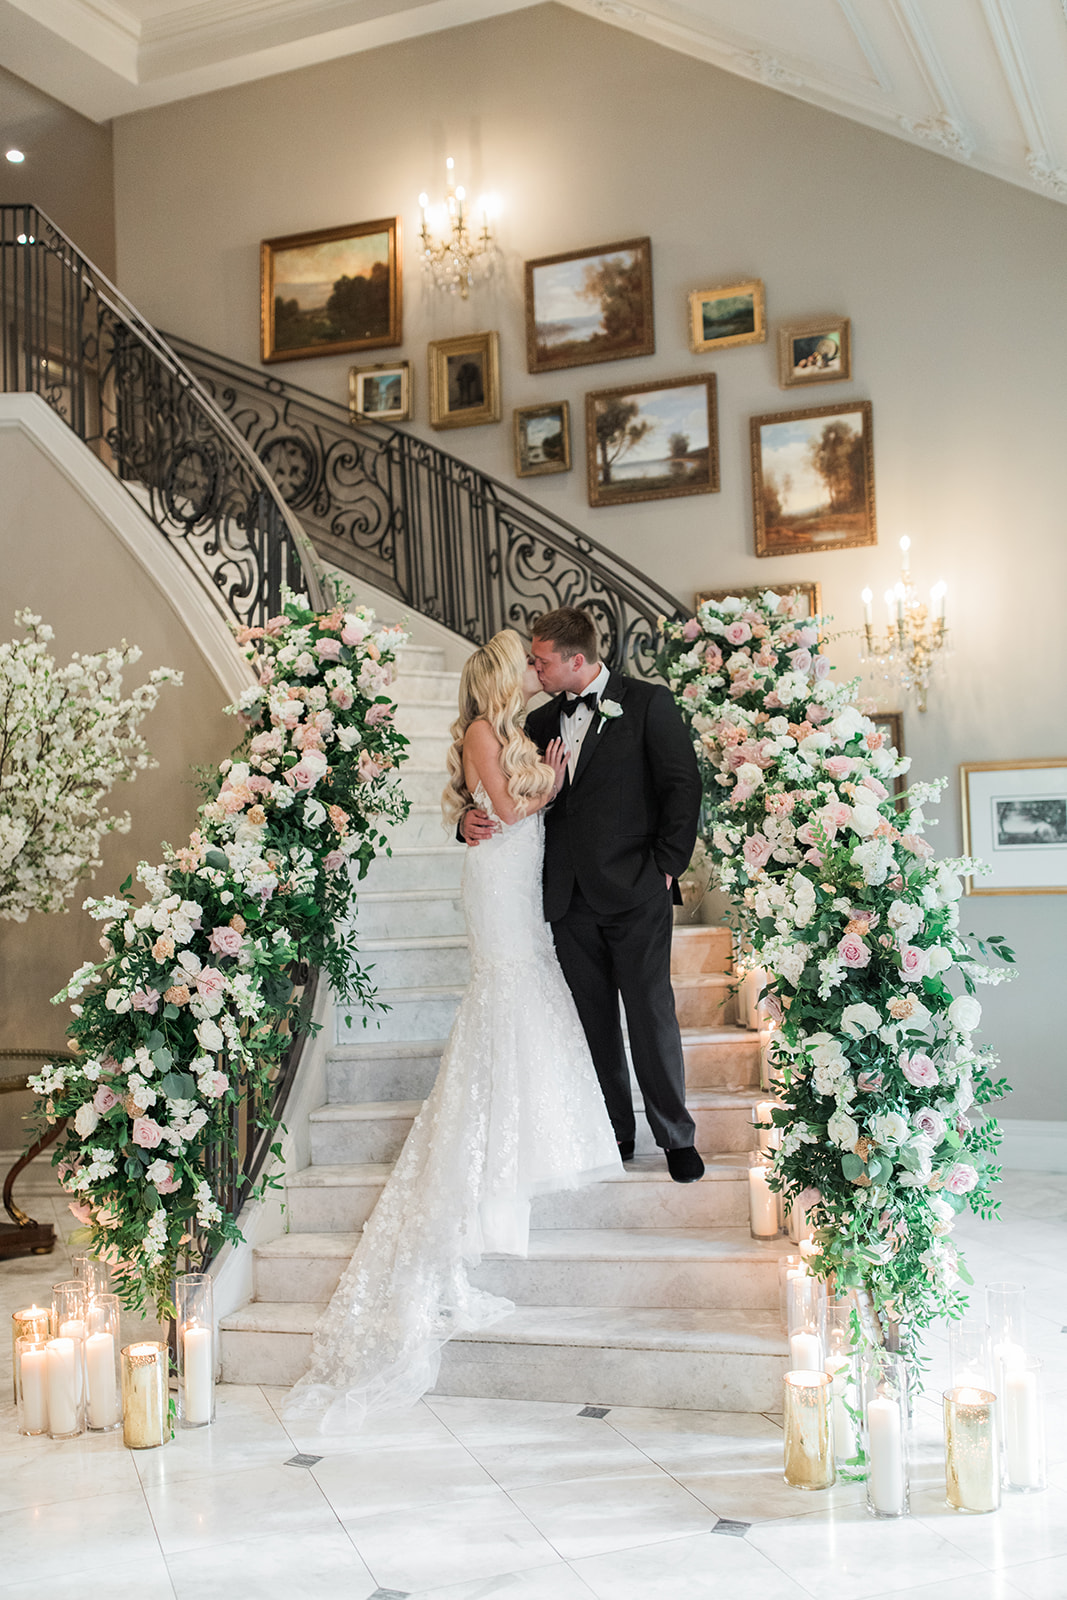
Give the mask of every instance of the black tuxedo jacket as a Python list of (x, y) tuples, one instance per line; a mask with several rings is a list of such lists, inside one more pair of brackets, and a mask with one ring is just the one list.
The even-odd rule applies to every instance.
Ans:
[[(691, 739), (668, 689), (612, 672), (602, 699), (615, 700), (623, 714), (609, 719), (596, 713), (585, 734), (573, 782), (565, 777), (563, 789), (545, 814), (544, 912), (548, 922), (562, 918), (570, 903), (575, 883), (595, 913), (609, 915), (630, 910), (663, 890), (665, 874), (677, 879), (689, 865), (695, 844), (702, 793), (698, 766)], [(542, 752), (560, 732), (562, 694), (529, 714), (525, 728)]]

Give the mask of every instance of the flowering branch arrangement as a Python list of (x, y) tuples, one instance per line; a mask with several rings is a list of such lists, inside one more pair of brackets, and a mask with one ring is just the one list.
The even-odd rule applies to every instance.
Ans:
[(258, 679), (230, 709), (246, 725), (242, 744), (220, 768), (187, 846), (165, 850), (162, 865), (139, 864), (136, 875), (146, 894), (138, 905), (127, 879), (119, 895), (86, 902), (102, 928), (103, 961), (81, 967), (56, 1001), (73, 1000), (74, 1021), (68, 1031), (77, 1062), (49, 1065), (31, 1081), (46, 1120), (69, 1119), (55, 1158), (84, 1242), (113, 1263), (121, 1295), (132, 1308), (152, 1297), (163, 1316), (179, 1257), (200, 1239), (213, 1248), (241, 1238), (236, 1215), (227, 1213), (207, 1174), (239, 1169), (237, 1102), (250, 1097), (253, 1128), (277, 1129), (269, 1108), (269, 1088), (295, 1032), (310, 1030), (295, 993), (302, 963), (324, 968), (339, 999), (374, 1008), (374, 985), (358, 963), (351, 923), (357, 883), (387, 841), (382, 826), (405, 817), (409, 804), (394, 780), (408, 741), (393, 726), (394, 705), (387, 692), (402, 631), (376, 628), (373, 611), (339, 603), (318, 616), (289, 594), (282, 615), (238, 635)]
[(117, 783), (133, 779), (137, 772), (154, 764), (137, 729), (145, 716), (155, 708), (163, 684), (181, 684), (182, 674), (160, 667), (125, 700), (121, 696), (124, 669), (140, 660), (141, 650), (127, 644), (92, 655), (75, 654), (69, 664), (60, 668), (48, 651), (54, 630), (28, 609), (15, 613), (15, 623), (27, 633), (23, 640), (0, 644), (0, 917), (24, 923), (31, 911), (61, 911), (80, 880), (99, 867), (98, 848), (105, 833), (129, 831), (130, 816), (102, 811), (101, 801)]
[[(889, 785), (910, 766), (856, 704), (858, 685), (833, 684), (819, 619), (800, 619), (796, 601), (767, 591), (756, 604), (736, 598), (707, 602), (685, 623), (665, 623), (659, 666), (692, 730), (705, 787), (701, 831), (722, 887), (731, 895), (747, 962), (768, 972), (763, 1008), (773, 1024), (780, 1107), (772, 1115), (782, 1135), (770, 1183), (807, 1209), (816, 1231), (811, 1270), (835, 1280), (837, 1292), (866, 1291), (884, 1336), (893, 1325), (905, 1340), (939, 1314), (960, 1315), (966, 1300), (957, 1282), (971, 1282), (949, 1234), (964, 1207), (990, 1216), (999, 1131), (994, 1120), (972, 1121), (973, 1110), (1004, 1093), (996, 1056), (973, 1043), (982, 1016), (974, 987), (1012, 975), (977, 958), (959, 928), (960, 874), (983, 870), (970, 859), (936, 861), (924, 833), (924, 806), (937, 798), (944, 783), (914, 785), (895, 801)], [(987, 945), (1002, 962), (1014, 956), (996, 936)]]

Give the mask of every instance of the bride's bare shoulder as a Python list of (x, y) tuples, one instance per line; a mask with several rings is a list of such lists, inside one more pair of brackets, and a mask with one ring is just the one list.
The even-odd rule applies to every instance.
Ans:
[(484, 718), (478, 718), (469, 725), (464, 735), (464, 749), (474, 753), (499, 751), (500, 742), (490, 725)]

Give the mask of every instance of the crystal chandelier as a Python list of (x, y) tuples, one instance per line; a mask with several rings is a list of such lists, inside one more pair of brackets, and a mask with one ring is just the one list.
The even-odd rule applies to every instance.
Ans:
[(887, 677), (896, 679), (905, 690), (916, 692), (919, 712), (927, 711), (927, 691), (932, 670), (936, 661), (946, 649), (948, 635), (945, 620), (946, 584), (939, 580), (930, 591), (928, 606), (920, 597), (912, 582), (909, 563), (910, 537), (900, 539), (901, 561), (901, 580), (884, 594), (889, 619), (883, 633), (876, 636), (872, 611), (873, 594), (869, 587), (863, 590), (865, 647), (861, 652), (861, 660), (881, 660)]
[[(490, 229), (491, 200), (487, 197), (480, 198), (474, 209), (481, 222), (480, 230), (473, 238), (468, 230), (466, 193), (464, 187), (455, 185), (455, 164), (452, 157), (446, 159), (447, 179), (446, 197), (443, 205), (430, 208), (428, 194), (420, 193), (422, 264), (424, 273), (442, 292), (457, 293), (466, 300), (473, 283), (489, 278), (494, 271), (499, 253)], [(435, 231), (431, 231), (431, 211), (434, 224), (441, 224)]]

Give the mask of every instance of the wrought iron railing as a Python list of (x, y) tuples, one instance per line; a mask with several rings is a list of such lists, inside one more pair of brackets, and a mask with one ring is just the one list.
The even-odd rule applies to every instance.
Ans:
[(680, 615), (677, 599), (610, 550), (522, 494), (411, 433), (368, 421), (353, 422), (345, 408), (168, 334), (169, 341), (264, 463), (321, 555), (469, 640), (481, 642), (505, 625), (527, 632), (536, 615), (561, 605), (581, 605), (597, 618), (602, 659), (643, 675), (652, 674), (657, 617)]
[(4, 391), (35, 392), (76, 432), (139, 502), (163, 536), (182, 553), (227, 614), (241, 624), (259, 624), (279, 609), (283, 585), (322, 600), (314, 558), (300, 524), (246, 439), (213, 404), (173, 350), (55, 225), (33, 206), (0, 205), (0, 386)]

